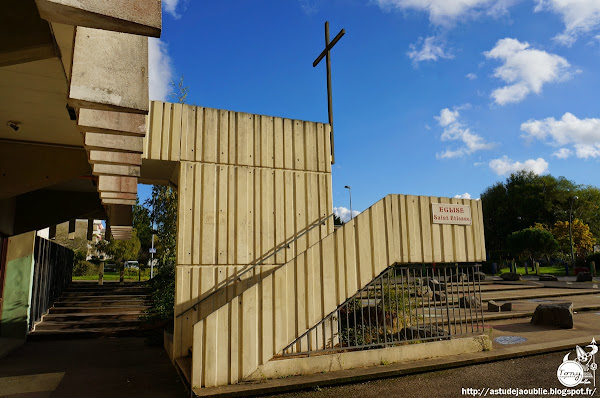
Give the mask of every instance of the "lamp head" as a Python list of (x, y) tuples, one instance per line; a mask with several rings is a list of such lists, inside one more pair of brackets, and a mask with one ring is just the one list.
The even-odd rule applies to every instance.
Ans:
[(345, 188), (350, 189), (351, 189), (351, 186), (346, 185)]

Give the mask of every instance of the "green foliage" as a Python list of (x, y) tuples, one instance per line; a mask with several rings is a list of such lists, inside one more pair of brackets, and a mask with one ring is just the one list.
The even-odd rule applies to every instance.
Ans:
[(73, 276), (80, 277), (78, 276), (97, 275), (98, 273), (98, 265), (96, 265), (90, 262), (86, 261), (80, 261), (76, 262), (73, 268)]
[(154, 185), (152, 189), (152, 196), (144, 203), (151, 208), (150, 216), (156, 224), (157, 232), (157, 238), (155, 245), (159, 262), (159, 266), (169, 265), (170, 266), (175, 264), (177, 229), (177, 190), (171, 187)]
[(538, 228), (528, 228), (512, 233), (508, 238), (508, 246), (513, 253), (522, 256), (530, 257), (532, 261), (543, 256), (549, 256), (555, 253), (559, 248), (559, 244), (552, 234), (552, 233), (546, 230)]
[[(578, 219), (574, 219), (571, 228), (573, 248), (574, 251), (581, 256), (583, 256), (592, 250), (596, 240), (591, 233), (589, 227)], [(571, 248), (571, 241), (569, 233), (569, 221), (559, 221), (552, 227), (552, 232), (559, 243), (562, 252), (570, 256)]]
[(184, 77), (185, 76), (181, 75), (179, 81), (176, 83), (175, 81), (171, 81), (171, 85), (174, 91), (168, 95), (177, 102), (183, 104), (187, 103), (187, 96), (189, 92), (189, 86), (186, 86), (184, 82)]
[(166, 329), (172, 332), (174, 316), (175, 288), (175, 266), (164, 266), (158, 274), (148, 282), (151, 289), (151, 294), (152, 302), (151, 306), (147, 311), (147, 319), (165, 323)]
[(488, 187), (481, 195), (485, 231), (486, 247), (487, 251), (499, 251), (507, 248), (507, 237), (513, 232), (525, 229), (537, 223), (545, 224), (551, 226), (558, 221), (568, 220), (571, 198), (576, 195), (580, 199), (573, 202), (573, 217), (581, 219), (584, 223), (589, 225), (591, 233), (600, 237), (600, 190), (595, 187), (578, 185), (563, 177), (556, 178), (550, 175), (540, 176), (522, 171), (510, 175), (505, 182), (500, 182)]
[(133, 227), (140, 242), (140, 250), (137, 257), (139, 260), (141, 267), (147, 264), (150, 257), (149, 252), (149, 248), (151, 247), (152, 235), (152, 229), (150, 211), (149, 209), (141, 205), (136, 200), (136, 205), (133, 206)]
[(100, 252), (104, 253), (115, 261), (115, 262), (122, 263), (127, 260), (135, 260), (138, 258), (138, 254), (140, 250), (140, 242), (134, 229), (130, 240), (120, 240), (112, 239), (111, 241), (101, 240), (96, 245), (96, 249)]
[(78, 249), (74, 251), (74, 261), (75, 263), (83, 261), (85, 261), (87, 256), (87, 251), (85, 251), (81, 249)]
[(343, 225), (344, 223), (339, 216), (335, 215), (334, 216), (334, 225), (339, 226)]

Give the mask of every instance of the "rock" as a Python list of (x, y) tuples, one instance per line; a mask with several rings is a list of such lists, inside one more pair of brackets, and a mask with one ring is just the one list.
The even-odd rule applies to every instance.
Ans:
[(565, 329), (573, 329), (573, 303), (563, 303), (541, 304), (537, 307), (531, 320), (531, 324), (538, 325), (556, 326)]
[(467, 275), (463, 273), (459, 273), (451, 276), (450, 279), (451, 282), (459, 282), (466, 281), (467, 279)]
[(459, 307), (462, 308), (475, 308), (473, 309), (481, 308), (481, 303), (479, 299), (473, 295), (469, 295), (467, 296), (463, 296), (459, 298)]
[(495, 302), (495, 301), (492, 300), (488, 302), (488, 312), (500, 312), (500, 305)]
[(591, 281), (593, 280), (592, 275), (590, 272), (581, 272), (577, 274), (577, 277), (576, 282), (584, 282)]
[(428, 286), (417, 286), (415, 289), (415, 295), (418, 297), (426, 297), (430, 294), (430, 290)]
[(520, 281), (521, 279), (520, 275), (516, 273), (512, 272), (508, 272), (501, 275), (501, 278), (505, 281)]
[(501, 311), (504, 312), (512, 311), (512, 302), (507, 302), (501, 305)]
[(479, 272), (474, 272), (473, 274), (469, 275), (469, 281), (484, 281), (486, 278), (486, 274), (482, 272), (478, 271)]
[(433, 294), (433, 300), (437, 302), (442, 302), (446, 301), (446, 296), (445, 294), (440, 292), (437, 292)]
[(539, 280), (542, 281), (558, 281), (558, 279), (556, 276), (547, 274), (543, 274), (539, 275)]
[(440, 291), (445, 290), (445, 284), (441, 283), (436, 279), (434, 278), (425, 278), (424, 281), (424, 285), (427, 285), (433, 291)]
[(400, 336), (404, 337), (408, 340), (413, 340), (425, 338), (440, 337), (449, 337), (448, 333), (444, 329), (433, 326), (424, 326), (416, 327), (406, 327), (400, 330)]

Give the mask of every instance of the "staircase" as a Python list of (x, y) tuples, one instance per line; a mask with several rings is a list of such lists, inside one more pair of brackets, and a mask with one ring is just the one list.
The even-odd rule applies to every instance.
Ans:
[(29, 335), (29, 339), (59, 339), (82, 338), (109, 336), (128, 336), (137, 334), (142, 321), (141, 317), (149, 305), (149, 290), (135, 283), (121, 285), (117, 283), (106, 283), (102, 285), (86, 282), (72, 282), (62, 295), (36, 325)]

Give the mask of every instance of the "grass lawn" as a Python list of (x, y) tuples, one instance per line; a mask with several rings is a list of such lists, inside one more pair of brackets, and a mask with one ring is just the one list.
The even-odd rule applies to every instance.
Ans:
[[(539, 274), (548, 274), (558, 276), (565, 276), (565, 269), (564, 265), (556, 265), (552, 266), (539, 266)], [(524, 267), (517, 267), (516, 271), (518, 274), (525, 275), (526, 272)], [(500, 270), (499, 274), (510, 272), (510, 268), (507, 267)], [(535, 271), (532, 271), (531, 267), (528, 267), (529, 271), (528, 271), (530, 275), (535, 275)], [(573, 271), (571, 268), (568, 274), (573, 275)]]
[[(124, 271), (124, 281), (138, 281), (138, 270), (128, 270), (130, 269)], [(119, 272), (105, 272), (103, 281), (119, 281)], [(83, 280), (98, 281), (98, 274), (93, 275), (75, 276), (72, 277), (72, 280)], [(145, 281), (150, 279), (150, 270), (141, 270), (141, 281)]]

